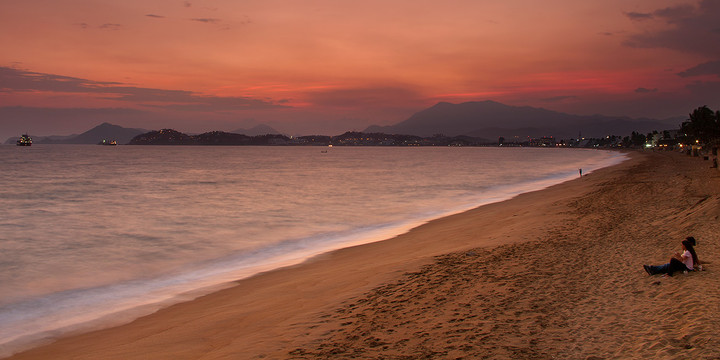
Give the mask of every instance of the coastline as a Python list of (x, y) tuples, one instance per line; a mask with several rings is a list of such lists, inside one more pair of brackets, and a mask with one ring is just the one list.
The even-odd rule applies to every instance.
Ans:
[[(612, 227), (596, 210), (604, 192), (618, 191), (616, 201), (628, 197), (619, 194), (642, 167), (650, 175), (664, 174), (649, 165), (671, 158), (673, 167), (706, 166), (699, 160), (676, 154), (653, 154), (634, 154), (631, 159), (618, 165), (598, 170), (582, 178), (432, 221), (388, 240), (337, 250), (314, 258), (302, 264), (265, 273), (237, 282), (234, 287), (166, 308), (126, 325), (69, 337), (16, 355), (12, 359), (77, 358), (276, 358), (328, 358), (335, 354), (345, 357), (365, 351), (359, 358), (386, 356), (415, 355), (428, 351), (438, 356), (512, 354), (493, 346), (485, 339), (486, 349), (478, 344), (478, 333), (473, 339), (453, 336), (436, 337), (432, 329), (413, 328), (422, 336), (413, 336), (402, 329), (408, 325), (391, 324), (379, 329), (372, 326), (387, 317), (434, 325), (474, 321), (468, 317), (453, 321), (426, 309), (450, 303), (458, 304), (446, 290), (444, 299), (415, 304), (411, 299), (419, 299), (434, 291), (433, 280), (416, 285), (404, 306), (387, 308), (387, 303), (402, 300), (402, 287), (438, 269), (447, 269), (447, 262), (462, 267), (466, 260), (472, 259), (474, 266), (491, 272), (496, 271), (482, 256), (499, 252), (543, 256), (549, 243), (560, 237), (578, 247), (578, 238), (591, 232), (609, 241), (599, 230), (599, 226)], [(653, 225), (639, 224), (635, 231), (625, 230), (630, 237), (643, 233), (644, 251), (647, 262), (663, 260), (680, 235), (692, 230), (700, 242), (700, 259), (711, 259), (711, 229), (702, 230), (694, 220), (686, 220), (675, 230), (659, 215), (655, 217), (638, 208), (643, 202), (627, 198), (628, 217), (652, 216)], [(660, 287), (639, 270), (641, 263), (619, 258), (622, 266), (615, 276), (622, 276), (623, 270), (635, 284), (657, 291), (666, 289), (675, 278), (663, 280)], [(508, 345), (531, 353), (569, 355), (553, 351), (553, 338), (541, 333)], [(602, 355), (602, 351), (588, 352), (597, 341), (574, 341), (573, 354)], [(588, 259), (594, 273), (600, 271), (591, 260), (597, 260), (599, 250), (591, 246), (576, 254)], [(535, 303), (527, 303), (512, 310), (507, 316), (537, 312)], [(699, 205), (705, 208), (711, 204), (708, 216), (713, 216), (718, 197), (710, 194)], [(486, 288), (488, 284), (475, 283), (473, 277), (455, 285)], [(542, 328), (554, 333), (568, 328), (549, 322)], [(676, 203), (684, 197), (666, 190), (659, 193)], [(523, 262), (512, 257), (507, 269), (523, 269)], [(511, 278), (501, 288), (517, 286), (524, 277)], [(551, 274), (543, 270), (551, 280), (562, 281), (563, 270)], [(493, 311), (493, 307), (475, 303), (475, 311)], [(691, 276), (709, 280), (711, 270)], [(453, 339), (459, 341), (452, 350), (442, 346)], [(634, 194), (640, 196), (646, 185), (637, 185)], [(618, 326), (604, 324), (602, 315), (596, 315), (600, 326)], [(686, 199), (673, 207), (693, 205)], [(712, 349), (695, 345), (687, 351)], [(575, 289), (590, 286), (578, 280)], [(583, 200), (594, 197), (597, 203), (585, 204)], [(663, 199), (662, 215), (670, 210)], [(473, 304), (472, 299), (464, 299), (462, 304)], [(668, 346), (657, 346), (665, 352)], [(658, 184), (667, 179), (654, 179)]]
[[(76, 282), (76, 286), (70, 289), (0, 307), (0, 357), (72, 334), (118, 326), (176, 303), (190, 300), (225, 287), (231, 282), (277, 268), (298, 264), (314, 256), (337, 249), (391, 238), (431, 220), (465, 211), (489, 203), (505, 200), (524, 192), (536, 191), (555, 184), (577, 178), (580, 166), (587, 171), (609, 166), (628, 157), (621, 152), (574, 149), (448, 149), (409, 149), (397, 152), (406, 158), (418, 160), (417, 153), (427, 165), (445, 158), (449, 152), (460, 156), (449, 165), (435, 164), (432, 169), (425, 166), (407, 168), (424, 174), (425, 179), (402, 175), (396, 180), (406, 185), (401, 187), (386, 173), (376, 177), (353, 176), (356, 182), (370, 184), (365, 191), (354, 191), (358, 196), (342, 196), (342, 201), (325, 206), (322, 200), (298, 194), (294, 196), (312, 207), (304, 210), (292, 204), (283, 212), (275, 214), (280, 221), (298, 214), (296, 224), (305, 224), (283, 230), (293, 239), (262, 246), (250, 252), (215, 253), (219, 255), (197, 266), (192, 264), (170, 267), (173, 271), (157, 276), (148, 276), (100, 287), (82, 286), (86, 280), (92, 284), (96, 277), (85, 278), (86, 270), (58, 278), (41, 275), (52, 268), (34, 273), (49, 283)], [(97, 275), (111, 277), (118, 266), (105, 269), (102, 263), (91, 264), (106, 254), (119, 259), (124, 251), (135, 252), (124, 246), (135, 243), (137, 249), (145, 249), (145, 244), (137, 244), (139, 233), (154, 236), (145, 230), (154, 226), (137, 226), (119, 213), (112, 234), (102, 242), (109, 246), (104, 250), (88, 243), (88, 249), (97, 249), (96, 255), (76, 264), (88, 268), (104, 269)], [(212, 236), (237, 226), (252, 231), (263, 227), (263, 217), (247, 213), (242, 216), (211, 216), (218, 221), (212, 226), (179, 224), (168, 231), (177, 232), (205, 230), (203, 240), (195, 242), (199, 248), (213, 249), (215, 242), (223, 238)], [(51, 257), (32, 259), (32, 252), (4, 254), (9, 256), (29, 256), (27, 269), (62, 260), (76, 252), (65, 253), (61, 247)], [(92, 239), (97, 232), (70, 223), (52, 227), (60, 234), (70, 234), (79, 239)], [(5, 276), (9, 290), (15, 285), (21, 291), (33, 291), (32, 280), (23, 277), (34, 272), (24, 271), (13, 277), (11, 269)], [(387, 149), (337, 150), (332, 159), (360, 159), (351, 155), (362, 152), (364, 158), (371, 154), (386, 153)], [(343, 231), (318, 232), (318, 236), (303, 236), (304, 227), (317, 229), (334, 223), (347, 228)], [(389, 184), (381, 186), (390, 192), (381, 196), (378, 202), (368, 200), (363, 194), (374, 194), (372, 182)], [(333, 181), (318, 183), (324, 192), (338, 194), (336, 186), (348, 186), (340, 177)], [(156, 251), (146, 264), (134, 264), (132, 256), (127, 256), (127, 270), (151, 265), (156, 259), (162, 261), (164, 255)], [(34, 224), (30, 228), (40, 231), (47, 226), (21, 214), (13, 214), (16, 223)], [(520, 153), (543, 163), (542, 158), (556, 158), (545, 165), (534, 162), (521, 166), (515, 160)], [(512, 169), (511, 179), (501, 184), (503, 176), (487, 176), (505, 167)], [(447, 182), (459, 185), (432, 190), (435, 177), (444, 178), (437, 183)], [(141, 211), (144, 218), (151, 219), (159, 215), (154, 208)], [(369, 226), (353, 228), (351, 224), (363, 222), (365, 218), (375, 218)], [(135, 204), (120, 201), (113, 206), (116, 212)], [(261, 214), (268, 208), (265, 204), (249, 207)], [(232, 205), (219, 200), (213, 209), (220, 209)], [(86, 222), (90, 224), (103, 224), (102, 220), (90, 218)], [(233, 193), (233, 189), (225, 187), (215, 193)], [(291, 181), (284, 181), (287, 189), (294, 189)], [(199, 193), (210, 185), (201, 187), (190, 193)], [(185, 246), (195, 247), (194, 241), (187, 241)], [(412, 190), (426, 188), (425, 194)], [(437, 171), (438, 166), (451, 171)], [(124, 182), (121, 178), (113, 176), (117, 182)], [(200, 206), (195, 213), (204, 214)], [(241, 246), (244, 240), (240, 237), (237, 244)], [(100, 207), (110, 212), (111, 207)], [(319, 224), (312, 223), (314, 216)], [(283, 195), (275, 198), (282, 201)]]

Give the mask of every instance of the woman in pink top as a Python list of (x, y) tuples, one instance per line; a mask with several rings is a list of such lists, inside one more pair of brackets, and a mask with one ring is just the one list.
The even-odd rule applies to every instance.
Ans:
[(644, 269), (649, 275), (662, 274), (667, 274), (670, 276), (677, 271), (690, 271), (694, 270), (694, 266), (699, 263), (697, 256), (692, 243), (690, 240), (686, 239), (681, 242), (683, 253), (676, 253), (670, 260), (670, 262), (662, 265), (643, 265)]

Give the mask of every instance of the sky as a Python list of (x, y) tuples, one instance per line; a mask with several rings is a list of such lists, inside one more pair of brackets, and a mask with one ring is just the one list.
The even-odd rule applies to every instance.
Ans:
[(532, 106), (575, 114), (663, 119), (687, 114), (701, 105), (720, 110), (720, 0), (502, 0), (360, 0), (0, 0), (0, 140), (26, 132), (36, 135), (68, 135), (85, 131), (103, 122), (151, 130), (170, 128), (189, 133), (247, 128), (263, 123), (289, 135), (336, 134), (351, 130), (361, 131), (370, 125), (391, 125), (439, 102), (496, 101), (515, 106)]

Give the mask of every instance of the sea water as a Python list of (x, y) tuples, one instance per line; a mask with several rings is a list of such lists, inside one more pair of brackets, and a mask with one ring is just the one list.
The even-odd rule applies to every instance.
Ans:
[(216, 147), (148, 146), (36, 145), (29, 147), (0, 146), (0, 353), (0, 357), (68, 332), (113, 325), (138, 317), (174, 302), (186, 300), (235, 280), (271, 269), (298, 263), (322, 252), (391, 237), (429, 220), (579, 177), (578, 168), (585, 173), (620, 162), (626, 158), (617, 152), (578, 149), (433, 147)]

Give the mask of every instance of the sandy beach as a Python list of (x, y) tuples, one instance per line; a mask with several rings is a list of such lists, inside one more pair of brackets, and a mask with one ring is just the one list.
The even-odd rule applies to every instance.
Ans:
[[(177, 304), (122, 326), (68, 337), (15, 355), (10, 359), (476, 359), (481, 358), (514, 359), (716, 359), (720, 358), (720, 279), (717, 275), (720, 250), (720, 172), (701, 158), (668, 152), (636, 152), (626, 162), (553, 187), (427, 223), (393, 239), (335, 251), (293, 267), (276, 270), (239, 281), (234, 286), (188, 302)], [(662, 264), (679, 248), (680, 241), (691, 234), (699, 241), (696, 250), (706, 270), (667, 277), (649, 276), (642, 270), (642, 264)]]

